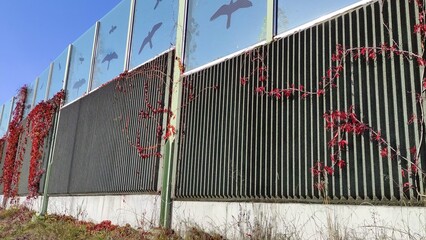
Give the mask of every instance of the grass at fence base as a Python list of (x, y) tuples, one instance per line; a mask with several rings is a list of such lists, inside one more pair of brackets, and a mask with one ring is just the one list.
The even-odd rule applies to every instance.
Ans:
[(153, 228), (148, 231), (132, 228), (128, 225), (122, 227), (110, 224), (108, 220), (106, 224), (96, 224), (89, 222), (80, 221), (72, 217), (61, 215), (48, 215), (44, 217), (37, 217), (35, 212), (24, 207), (13, 207), (8, 209), (0, 209), (0, 239), (18, 239), (22, 240), (27, 239), (35, 240), (40, 239), (94, 239), (127, 239), (131, 240), (135, 239), (154, 240), (188, 240), (192, 239), (209, 240), (219, 240), (224, 238), (218, 235), (211, 235), (197, 228), (191, 228), (183, 237), (179, 235), (172, 230), (160, 228)]

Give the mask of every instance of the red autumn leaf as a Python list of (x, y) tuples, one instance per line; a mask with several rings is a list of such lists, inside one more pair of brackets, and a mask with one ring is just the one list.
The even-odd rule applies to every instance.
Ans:
[(410, 169), (411, 167), (411, 172), (413, 173), (417, 173), (418, 169), (418, 168), (417, 164), (413, 164), (415, 163), (411, 164)]
[(410, 153), (414, 155), (415, 154), (417, 153), (417, 149), (416, 146), (414, 146), (410, 148)]
[(240, 84), (244, 86), (245, 85), (247, 84), (248, 80), (246, 78), (242, 77), (240, 79)]
[(333, 168), (328, 166), (324, 166), (324, 171), (329, 175), (333, 175), (334, 171), (334, 169)]
[(347, 140), (343, 139), (341, 140), (340, 140), (338, 144), (341, 149), (342, 147), (342, 149), (346, 147), (348, 144)]
[(174, 126), (169, 124), (167, 127), (166, 133), (164, 137), (162, 137), (166, 140), (168, 139), (176, 133), (175, 127)]
[(405, 174), (405, 170), (403, 168), (401, 171), (402, 178), (403, 177), (407, 176)]
[(259, 86), (261, 87), (258, 87), (255, 89), (256, 93), (264, 93), (265, 91), (265, 87), (263, 86)]
[(426, 89), (426, 77), (423, 81), (423, 85), (422, 83), (424, 89)]
[(320, 175), (321, 171), (317, 169), (313, 168), (311, 168), (311, 172), (313, 176), (317, 176)]
[(272, 90), (269, 92), (269, 95), (275, 97), (276, 99), (280, 99), (281, 97), (280, 89), (276, 88)]
[(317, 93), (318, 97), (322, 96), (322, 94), (323, 96), (325, 92), (324, 89), (320, 89), (316, 91), (318, 92)]
[(409, 119), (407, 124), (409, 125), (413, 123), (414, 123), (417, 118), (415, 114), (412, 114)]
[(346, 162), (344, 160), (340, 160), (337, 162), (337, 166), (341, 169), (342, 169), (346, 166)]
[(377, 141), (380, 143), (382, 140), (381, 135), (381, 131), (379, 131), (376, 133), (373, 132), (371, 138), (372, 140)]
[(426, 64), (426, 60), (420, 57), (418, 57), (417, 60), (418, 65), (421, 66), (425, 66)]
[(259, 81), (262, 82), (266, 81), (267, 80), (266, 76), (262, 75), (259, 77)]
[(380, 150), (380, 154), (383, 158), (384, 157), (388, 156), (388, 148), (385, 147)]

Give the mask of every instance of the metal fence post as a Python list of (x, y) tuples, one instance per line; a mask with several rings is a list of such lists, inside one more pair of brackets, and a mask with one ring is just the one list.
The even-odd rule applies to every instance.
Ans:
[(161, 198), (160, 221), (160, 225), (166, 228), (170, 228), (171, 224), (172, 208), (172, 198), (171, 194), (174, 186), (173, 179), (174, 163), (176, 160), (177, 144), (179, 132), (178, 126), (180, 121), (180, 112), (179, 107), (181, 102), (182, 90), (182, 86), (180, 82), (181, 74), (180, 66), (184, 55), (184, 45), (186, 21), (186, 12), (187, 0), (179, 0), (179, 4), (176, 39), (175, 56), (173, 67), (173, 81), (172, 86), (173, 92), (170, 92), (171, 96), (170, 108), (173, 112), (173, 115), (170, 119), (169, 125), (176, 127), (178, 129), (177, 134), (166, 143), (163, 152), (163, 165), (162, 172), (163, 180), (162, 178)]

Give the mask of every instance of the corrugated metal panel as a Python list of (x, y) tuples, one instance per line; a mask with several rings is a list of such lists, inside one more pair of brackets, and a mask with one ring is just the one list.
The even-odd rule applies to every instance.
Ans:
[[(118, 91), (116, 87), (116, 81), (109, 83), (85, 97), (67, 106), (61, 110), (52, 167), (51, 183), (49, 183), (49, 193), (54, 194), (119, 193), (142, 192), (157, 192), (157, 187), (160, 158), (154, 156), (144, 159), (139, 156), (135, 146), (139, 136), (141, 146), (153, 146), (155, 150), (159, 151), (162, 139), (156, 135), (157, 124), (163, 125), (164, 130), (163, 114), (156, 114), (157, 118), (141, 119), (139, 115), (141, 110), (147, 110), (146, 101), (157, 107), (157, 102), (164, 102), (165, 92), (165, 84), (168, 80), (168, 60), (174, 58), (172, 53), (167, 53), (159, 57), (135, 70), (128, 79), (124, 80), (126, 92)], [(147, 93), (143, 89), (148, 86)]]
[[(257, 69), (263, 64), (258, 60), (252, 61), (248, 52), (187, 76), (183, 80), (185, 86), (192, 85), (194, 93), (200, 93), (194, 101), (190, 101), (190, 90), (185, 88), (181, 121), (181, 135), (177, 168), (175, 197), (179, 199), (224, 199), (228, 200), (257, 199), (268, 200), (291, 199), (299, 201), (323, 201), (320, 192), (313, 187), (316, 180), (310, 170), (318, 160), (331, 165), (329, 155), (333, 152), (326, 146), (333, 135), (325, 129), (324, 113), (330, 110), (348, 110), (351, 105), (356, 106), (357, 114), (367, 123), (383, 133), (387, 141), (400, 149), (402, 155), (410, 155), (408, 149), (414, 145), (419, 136), (417, 124), (407, 125), (410, 114), (419, 112), (414, 93), (420, 91), (420, 71), (416, 64), (399, 56), (389, 58), (380, 56), (376, 61), (346, 61), (338, 87), (324, 97), (302, 100), (296, 97), (279, 101), (269, 97), (256, 95), (255, 88), (259, 86)], [(385, 1), (382, 9), (378, 1), (361, 7), (289, 36), (258, 48), (269, 74), (269, 89), (303, 85), (308, 89), (319, 89), (319, 83), (332, 63), (331, 57), (338, 43), (346, 47), (379, 46), (384, 42), (391, 44), (398, 41), (404, 49), (416, 52), (420, 49), (419, 40), (411, 31), (416, 21), (415, 6), (407, 1)], [(379, 154), (379, 148), (366, 133), (363, 137), (349, 135), (350, 146), (343, 156), (348, 166), (327, 179), (328, 198), (336, 201), (345, 200), (357, 201), (374, 200), (388, 201), (406, 199), (417, 199), (417, 193), (411, 189), (403, 189), (402, 184), (414, 181), (400, 174), (402, 168), (408, 168), (406, 164), (391, 157), (383, 159)], [(240, 79), (254, 72), (253, 79), (247, 86), (240, 85)], [(213, 85), (219, 85), (219, 90), (203, 91)], [(424, 182), (418, 178), (421, 193)], [(389, 24), (390, 33), (384, 28), (384, 23)]]

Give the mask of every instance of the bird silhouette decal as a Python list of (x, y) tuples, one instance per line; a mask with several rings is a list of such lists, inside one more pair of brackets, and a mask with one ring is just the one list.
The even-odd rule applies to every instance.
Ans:
[(154, 6), (154, 10), (157, 8), (159, 4), (162, 0), (156, 0), (156, 5)]
[(60, 71), (61, 69), (61, 65), (59, 61), (58, 66)]
[(116, 29), (118, 27), (114, 25), (110, 27), (112, 28), (109, 30), (109, 34), (113, 33)]
[(107, 61), (108, 61), (107, 71), (108, 70), (109, 70), (110, 61), (114, 60), (112, 59), (117, 59), (118, 57), (117, 53), (116, 52), (112, 52), (108, 54), (107, 54), (102, 61), (102, 63), (103, 63)]
[(84, 78), (81, 78), (81, 79), (75, 82), (73, 86), (73, 89), (77, 89), (77, 95), (78, 95), (80, 87), (82, 87), (86, 81)]
[(83, 63), (84, 59), (84, 57), (80, 57), (79, 60), (81, 65)]
[(211, 16), (210, 21), (212, 21), (219, 17), (219, 16), (226, 15), (227, 17), (227, 23), (226, 27), (228, 30), (231, 24), (231, 15), (238, 10), (244, 8), (248, 8), (252, 6), (252, 2), (248, 0), (236, 0), (235, 2), (232, 0), (231, 0), (229, 4), (225, 4), (223, 5)]
[(158, 22), (160, 23), (155, 24), (149, 32), (147, 36), (145, 37), (139, 50), (138, 54), (140, 54), (145, 46), (145, 45), (149, 43), (151, 50), (153, 46), (152, 43), (152, 39), (156, 31), (161, 27), (162, 23), (163, 22)]

